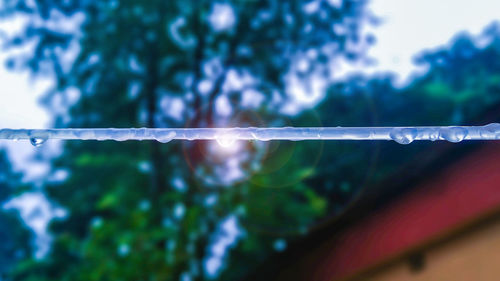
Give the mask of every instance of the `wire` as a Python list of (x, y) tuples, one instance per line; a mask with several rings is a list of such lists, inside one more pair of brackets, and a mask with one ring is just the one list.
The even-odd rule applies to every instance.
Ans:
[(0, 139), (18, 140), (29, 139), (35, 145), (42, 143), (49, 139), (76, 140), (113, 140), (117, 141), (136, 140), (155, 140), (166, 143), (172, 140), (217, 140), (221, 143), (230, 143), (237, 140), (255, 140), (259, 141), (282, 140), (298, 141), (305, 140), (392, 140), (402, 144), (408, 144), (415, 140), (446, 140), (452, 142), (459, 142), (463, 140), (500, 140), (500, 123), (493, 123), (485, 126), (428, 126), (406, 127), (282, 127), (260, 128), (253, 127), (243, 128), (119, 128), (109, 128), (75, 129), (70, 128), (58, 129), (0, 129)]

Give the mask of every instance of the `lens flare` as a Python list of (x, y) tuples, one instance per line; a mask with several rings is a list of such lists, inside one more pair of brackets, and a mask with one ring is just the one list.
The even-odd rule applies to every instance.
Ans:
[(238, 138), (237, 134), (236, 136), (228, 133), (229, 134), (225, 134), (216, 136), (216, 140), (219, 145), (224, 148), (230, 148), (235, 145), (236, 141)]

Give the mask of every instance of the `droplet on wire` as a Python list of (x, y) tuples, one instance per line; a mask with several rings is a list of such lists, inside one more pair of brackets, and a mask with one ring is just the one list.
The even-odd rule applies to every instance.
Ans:
[(414, 141), (417, 135), (417, 130), (413, 128), (396, 128), (391, 131), (390, 135), (391, 139), (395, 141), (400, 144), (409, 144)]
[(30, 142), (33, 146), (38, 147), (42, 146), (47, 140), (47, 138), (36, 137), (32, 137), (31, 139), (30, 137)]

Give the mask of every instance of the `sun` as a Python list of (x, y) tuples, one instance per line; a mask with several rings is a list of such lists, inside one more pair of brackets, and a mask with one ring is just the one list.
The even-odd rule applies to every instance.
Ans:
[(237, 152), (241, 149), (241, 141), (238, 141), (238, 136), (230, 133), (227, 133), (223, 134), (217, 135), (215, 139), (218, 144), (217, 148), (215, 150), (223, 154), (233, 154)]

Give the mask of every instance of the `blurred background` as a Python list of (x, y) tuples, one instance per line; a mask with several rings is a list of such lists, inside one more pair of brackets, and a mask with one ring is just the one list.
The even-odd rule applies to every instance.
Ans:
[[(497, 22), (500, 4), (493, 1), (419, 0), (297, 0), (283, 1), (261, 0), (148, 0), (0, 0), (0, 128), (202, 127), (347, 126), (476, 125), (498, 121), (496, 110), (500, 100), (500, 26)], [(413, 165), (449, 146), (423, 142), (404, 146), (390, 142), (333, 141), (329, 142), (237, 142), (226, 147), (210, 141), (136, 142), (50, 141), (37, 148), (26, 142), (0, 141), (0, 239), (0, 280), (239, 280), (250, 276), (298, 246), (312, 233), (342, 218), (365, 198), (373, 198), (379, 206), (410, 187), (394, 187), (390, 184), (412, 169)], [(454, 152), (439, 158), (452, 161), (478, 144), (453, 144)]]

